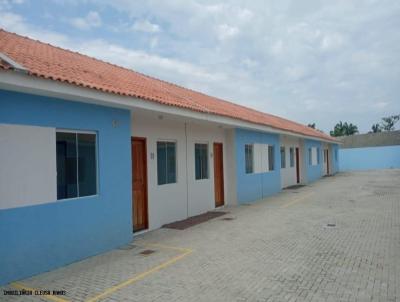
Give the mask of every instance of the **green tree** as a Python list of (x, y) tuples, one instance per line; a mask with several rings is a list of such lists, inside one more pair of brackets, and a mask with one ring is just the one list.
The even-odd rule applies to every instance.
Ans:
[(394, 124), (395, 125), (400, 119), (400, 114), (398, 115), (394, 115), (386, 117), (383, 117), (382, 120), (383, 121), (381, 125), (382, 130), (387, 131), (391, 131), (395, 130)]
[(376, 123), (378, 124), (373, 124), (371, 128), (373, 133), (383, 132), (382, 131), (380, 124)]
[(341, 121), (335, 125), (333, 131), (330, 131), (330, 135), (334, 137), (343, 136), (347, 136), (355, 134), (359, 132), (357, 126), (351, 123), (344, 122), (344, 123)]

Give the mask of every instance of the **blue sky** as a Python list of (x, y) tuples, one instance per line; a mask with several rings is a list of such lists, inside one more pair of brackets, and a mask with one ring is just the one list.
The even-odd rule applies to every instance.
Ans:
[(328, 133), (339, 120), (355, 123), (362, 132), (367, 132), (373, 123), (379, 122), (381, 117), (400, 113), (400, 0), (366, 0), (362, 1), (340, 0), (335, 1), (297, 0), (209, 1), (179, 0), (161, 1), (104, 0), (100, 1), (57, 0), (51, 1), (25, 0), (0, 0), (0, 27), (24, 35), (120, 65), (215, 96), (304, 123), (315, 122), (319, 128)]

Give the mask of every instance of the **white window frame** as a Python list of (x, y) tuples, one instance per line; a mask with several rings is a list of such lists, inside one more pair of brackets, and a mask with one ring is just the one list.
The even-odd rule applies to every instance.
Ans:
[[(178, 183), (178, 142), (177, 140), (169, 139), (157, 139), (155, 143), (156, 153), (155, 151), (156, 157), (156, 180), (157, 186), (173, 185)], [(158, 142), (169, 143), (175, 143), (175, 179), (176, 181), (172, 183), (158, 184), (158, 161), (157, 148), (157, 144)]]
[[(195, 181), (209, 180), (210, 178), (210, 153), (209, 142), (201, 141), (195, 141), (194, 144), (194, 164), (195, 162), (194, 177)], [(196, 159), (195, 155), (196, 149), (196, 144), (205, 145), (207, 145), (207, 177), (205, 178), (196, 179), (196, 165), (195, 161)], [(254, 154), (254, 149), (253, 152)]]

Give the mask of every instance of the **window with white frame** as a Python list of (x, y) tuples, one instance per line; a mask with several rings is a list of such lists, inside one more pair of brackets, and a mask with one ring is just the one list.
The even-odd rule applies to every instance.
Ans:
[(315, 149), (318, 151), (316, 151), (317, 153), (317, 164), (320, 164), (320, 148)]
[(162, 185), (167, 184), (176, 183), (176, 142), (160, 141), (157, 144), (157, 173), (158, 185)]
[(269, 171), (273, 171), (274, 169), (274, 161), (275, 157), (274, 150), (274, 146), (272, 145), (268, 145), (268, 169)]
[(294, 167), (294, 149), (295, 148), (291, 147), (290, 146), (289, 151), (290, 167)]
[(257, 143), (253, 144), (245, 144), (245, 168), (246, 174), (255, 173), (263, 173), (274, 170), (274, 146), (272, 145), (262, 144)]
[(74, 198), (95, 195), (97, 194), (97, 181), (98, 177), (97, 166), (97, 135), (93, 132), (84, 132), (64, 131), (60, 130), (56, 132), (56, 156), (57, 178), (57, 200), (61, 199)]
[(195, 143), (195, 179), (198, 180), (203, 179), (207, 179), (209, 178), (208, 167), (208, 144)]
[(254, 148), (253, 144), (245, 144), (245, 170), (246, 174), (250, 174), (254, 172)]
[(286, 155), (285, 148), (286, 147), (282, 146), (280, 148), (281, 164), (281, 168), (283, 168), (281, 169), (286, 168)]

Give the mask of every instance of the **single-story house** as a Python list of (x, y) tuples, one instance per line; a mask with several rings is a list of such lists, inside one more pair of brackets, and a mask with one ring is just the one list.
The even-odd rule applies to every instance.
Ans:
[(333, 174), (338, 170), (338, 141), (321, 132), (292, 121), (245, 107), (176, 85), (118, 66), (9, 32), (0, 29), (0, 234), (2, 241), (0, 252), (0, 285), (42, 272), (121, 246), (131, 241), (133, 232), (157, 229), (163, 225), (227, 205), (238, 205), (255, 201), (279, 192), (282, 188), (298, 184), (306, 184), (323, 176)]

